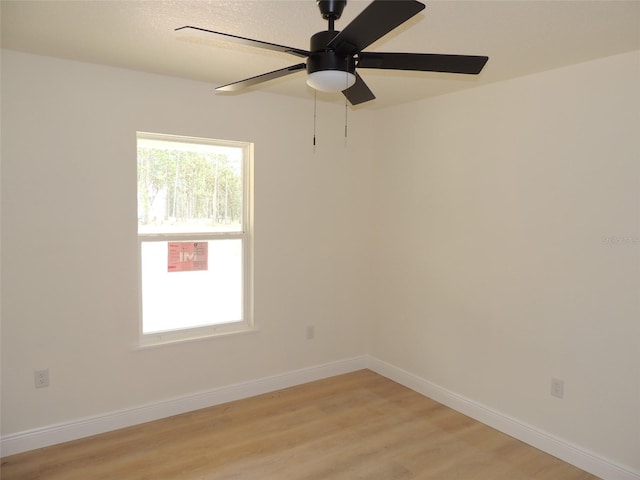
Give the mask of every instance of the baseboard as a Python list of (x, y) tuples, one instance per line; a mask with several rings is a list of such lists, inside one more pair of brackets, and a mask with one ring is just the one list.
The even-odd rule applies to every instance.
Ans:
[(374, 357), (368, 357), (368, 368), (377, 373), (481, 422), (588, 472), (605, 480), (640, 480), (640, 472), (633, 471), (628, 467), (620, 465), (580, 447), (495, 410), (459, 395), (420, 377)]
[(0, 439), (0, 455), (6, 456), (115, 430), (187, 412), (282, 389), (322, 379), (367, 368), (368, 356), (361, 356), (297, 370), (184, 396), (173, 398), (158, 402), (58, 424), (5, 436)]

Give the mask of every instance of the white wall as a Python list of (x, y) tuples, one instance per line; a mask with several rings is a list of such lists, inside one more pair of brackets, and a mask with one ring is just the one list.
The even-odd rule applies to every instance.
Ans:
[[(6, 435), (259, 378), (365, 354), (364, 311), (368, 301), (368, 250), (360, 232), (369, 226), (368, 209), (372, 186), (369, 142), (370, 120), (356, 111), (350, 115), (349, 141), (344, 145), (342, 105), (318, 104), (318, 146), (312, 150), (313, 96), (300, 100), (254, 92), (231, 97), (216, 95), (211, 85), (80, 63), (2, 51), (2, 435)], [(136, 220), (136, 130), (255, 142), (255, 311), (260, 332), (137, 351), (138, 294)], [(35, 390), (33, 371), (49, 367), (52, 386)], [(306, 325), (315, 325), (316, 339), (305, 339)]]
[[(640, 471), (640, 54), (634, 52), (398, 107), (382, 112), (379, 119), (386, 135), (380, 144), (376, 178), (376, 261), (380, 268), (373, 307), (376, 313), (370, 354), (442, 387), (622, 465)], [(551, 377), (565, 380), (565, 394), (562, 400), (550, 396)]]
[[(640, 233), (638, 212), (640, 185), (640, 55), (636, 52), (377, 112), (359, 109), (350, 114), (349, 142), (343, 146), (342, 106), (319, 103), (318, 146), (314, 154), (311, 144), (313, 103), (256, 92), (230, 97), (215, 95), (208, 84), (4, 51), (2, 63), (2, 436), (368, 353), (456, 393), (636, 470), (639, 466), (640, 342)], [(137, 292), (135, 178), (135, 130), (256, 142), (256, 311), (259, 333), (137, 351)], [(51, 369), (51, 387), (35, 390), (33, 369)], [(549, 397), (550, 377), (565, 379), (565, 399)], [(305, 340), (305, 326), (316, 325), (316, 340)]]

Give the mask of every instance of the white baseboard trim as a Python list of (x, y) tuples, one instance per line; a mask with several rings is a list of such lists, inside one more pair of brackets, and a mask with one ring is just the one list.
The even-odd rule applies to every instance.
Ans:
[(605, 480), (640, 480), (640, 472), (632, 470), (628, 467), (620, 465), (580, 447), (495, 410), (464, 397), (386, 362), (369, 356), (368, 365), (369, 369), (400, 384), (513, 437)]
[(162, 401), (58, 424), (5, 436), (0, 439), (0, 456), (6, 456), (115, 430), (195, 410), (246, 398), (326, 378), (367, 368), (368, 359), (366, 355), (301, 369), (193, 394), (169, 399)]

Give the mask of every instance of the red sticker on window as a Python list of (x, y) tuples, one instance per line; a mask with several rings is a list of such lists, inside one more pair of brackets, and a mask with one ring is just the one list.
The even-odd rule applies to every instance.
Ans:
[(168, 272), (194, 271), (208, 270), (208, 242), (168, 242)]

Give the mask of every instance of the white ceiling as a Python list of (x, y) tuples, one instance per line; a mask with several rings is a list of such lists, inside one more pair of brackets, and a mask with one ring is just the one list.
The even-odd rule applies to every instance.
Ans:
[[(200, 34), (175, 32), (176, 27), (191, 25), (308, 50), (311, 34), (328, 28), (313, 0), (150, 0), (125, 0), (45, 1), (1, 0), (1, 43), (3, 48), (204, 81), (216, 86), (299, 63), (302, 59), (286, 54), (221, 42)], [(625, 52), (640, 49), (640, 1), (551, 0), (541, 1), (429, 0), (425, 10), (365, 50), (378, 51), (489, 55), (489, 61), (479, 76), (363, 69), (359, 72), (378, 98), (358, 107), (375, 109)], [(268, 92), (312, 98), (313, 92), (306, 86), (304, 71), (255, 87)], [(335, 23), (339, 31), (368, 5), (369, 1), (349, 0), (342, 18)], [(343, 101), (340, 93), (321, 97)]]

